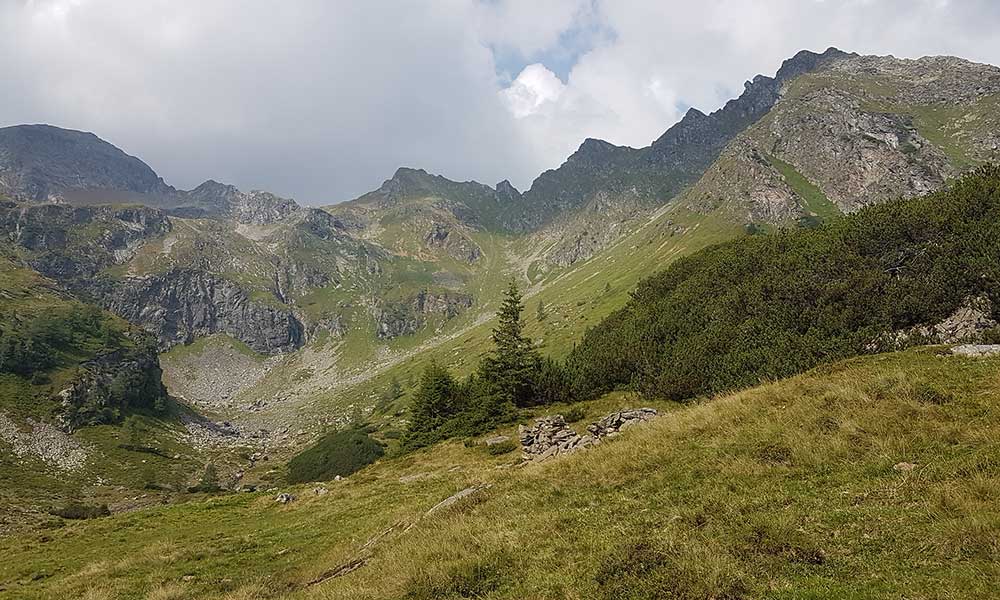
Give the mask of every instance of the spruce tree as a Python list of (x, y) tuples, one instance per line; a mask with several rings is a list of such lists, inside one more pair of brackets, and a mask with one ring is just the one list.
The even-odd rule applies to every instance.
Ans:
[(437, 429), (463, 409), (458, 390), (458, 386), (448, 370), (432, 361), (425, 369), (421, 378), (420, 384), (414, 396), (409, 427), (410, 433), (427, 433)]
[(498, 324), (493, 332), (494, 349), (480, 364), (480, 378), (490, 387), (492, 392), (518, 406), (526, 406), (534, 403), (534, 382), (541, 363), (540, 356), (533, 346), (532, 340), (524, 335), (521, 314), (523, 310), (522, 297), (515, 281), (511, 280), (505, 293), (504, 299), (498, 312)]

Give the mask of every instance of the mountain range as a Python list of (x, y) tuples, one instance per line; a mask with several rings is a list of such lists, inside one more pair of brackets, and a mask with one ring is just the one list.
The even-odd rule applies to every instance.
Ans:
[[(785, 61), (773, 77), (758, 75), (746, 82), (743, 93), (709, 115), (693, 109), (643, 149), (588, 138), (562, 165), (539, 175), (528, 189), (454, 181), (418, 168), (400, 168), (376, 189), (346, 202), (313, 208), (265, 191), (248, 191), (210, 180), (189, 191), (173, 188), (145, 163), (92, 134), (39, 124), (0, 128), (0, 362), (6, 357), (3, 342), (30, 325), (60, 354), (51, 367), (0, 378), (0, 438), (32, 463), (4, 464), (15, 474), (0, 507), (20, 511), (5, 527), (45, 519), (39, 507), (77, 489), (122, 510), (176, 496), (206, 462), (218, 468), (228, 487), (269, 487), (280, 474), (275, 466), (327, 432), (364, 419), (374, 437), (391, 446), (407, 425), (407, 407), (424, 365), (434, 362), (466, 375), (487, 350), (494, 313), (511, 278), (526, 292), (526, 331), (549, 357), (564, 358), (588, 335), (582, 352), (589, 352), (615, 324), (608, 315), (654, 314), (626, 308), (640, 281), (709, 246), (773, 232), (822, 228), (866, 207), (946, 190), (952, 180), (1000, 157), (1000, 68), (951, 57), (900, 58), (852, 54), (831, 48), (821, 53), (803, 51)], [(159, 489), (147, 487), (141, 464), (117, 443), (123, 419), (132, 413), (146, 414), (149, 438), (170, 450)], [(156, 388), (156, 412), (127, 391)], [(27, 430), (52, 441), (40, 446), (23, 443)], [(636, 365), (649, 357), (628, 353)], [(62, 330), (81, 326), (76, 338)]]

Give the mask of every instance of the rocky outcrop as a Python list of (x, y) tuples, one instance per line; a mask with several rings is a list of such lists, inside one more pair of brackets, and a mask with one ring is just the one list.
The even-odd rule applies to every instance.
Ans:
[(732, 210), (740, 218), (749, 223), (787, 223), (806, 215), (796, 193), (768, 159), (747, 138), (739, 138), (730, 145), (696, 185), (683, 195), (683, 202), (695, 210), (704, 213), (720, 210)]
[(101, 296), (107, 308), (122, 317), (145, 328), (157, 337), (161, 350), (178, 344), (189, 343), (197, 337), (218, 333), (225, 333), (242, 341), (258, 352), (271, 353), (294, 350), (304, 343), (303, 325), (289, 309), (252, 301), (244, 290), (234, 283), (212, 274), (194, 270), (175, 269), (165, 273), (137, 278), (127, 278)]
[(424, 236), (424, 244), (431, 249), (442, 250), (448, 255), (457, 260), (471, 264), (478, 260), (482, 255), (481, 249), (472, 240), (458, 232), (454, 228), (439, 222), (433, 222)]
[(436, 207), (449, 212), (466, 225), (491, 229), (503, 228), (496, 216), (499, 209), (497, 191), (488, 186), (474, 181), (458, 182), (418, 169), (402, 167), (397, 170), (391, 179), (385, 181), (379, 189), (362, 196), (350, 204), (356, 206), (366, 206), (381, 210), (390, 209), (398, 206), (407, 200), (431, 199)]
[[(996, 159), (1000, 116), (994, 97), (1000, 92), (1000, 68), (949, 57), (927, 57), (916, 60), (851, 55), (828, 61), (809, 71), (796, 70), (798, 77), (787, 77), (777, 89), (778, 99), (764, 117), (735, 138), (706, 173), (684, 197), (687, 205), (705, 213), (723, 208), (745, 221), (784, 225), (817, 210), (812, 186), (841, 212), (850, 213), (866, 205), (922, 195), (941, 189), (947, 180), (976, 164)], [(810, 185), (790, 180), (788, 170)]]
[(938, 323), (915, 327), (885, 335), (869, 344), (865, 349), (871, 352), (892, 351), (919, 344), (975, 344), (985, 341), (987, 333), (997, 329), (1000, 325), (993, 317), (993, 306), (987, 295), (978, 295), (965, 298), (952, 314)]
[(98, 356), (79, 365), (76, 377), (56, 395), (61, 407), (59, 419), (65, 430), (70, 431), (82, 426), (115, 423), (129, 410), (158, 408), (165, 401), (167, 392), (161, 381), (161, 371), (155, 343), (144, 333), (134, 335), (134, 348), (125, 348)]
[(308, 208), (302, 211), (300, 220), (296, 223), (296, 228), (305, 233), (323, 240), (328, 240), (346, 237), (346, 230), (349, 224), (344, 221), (354, 222), (341, 215), (334, 216), (324, 210)]
[(227, 217), (244, 224), (264, 225), (278, 221), (299, 210), (298, 204), (290, 199), (282, 198), (271, 193), (257, 190), (242, 192), (234, 186), (209, 180), (190, 191), (182, 193), (188, 204), (195, 207), (202, 207), (209, 214), (216, 214)]
[(984, 334), (997, 328), (999, 323), (993, 318), (993, 307), (989, 297), (982, 295), (966, 298), (960, 306), (951, 315), (940, 322), (930, 326), (916, 328), (911, 335), (925, 339), (938, 344), (952, 344), (983, 341)]
[(954, 355), (978, 358), (1000, 355), (1000, 345), (992, 344), (987, 345), (977, 344), (964, 344), (952, 348), (950, 352)]
[(492, 484), (481, 484), (475, 486), (466, 488), (443, 500), (435, 505), (425, 512), (425, 517), (452, 506), (464, 499), (493, 487)]
[(852, 212), (866, 205), (901, 197), (912, 197), (940, 189), (946, 179), (957, 175), (944, 152), (921, 135), (912, 118), (906, 115), (866, 109), (863, 101), (848, 92), (834, 88), (822, 88), (799, 97), (776, 110), (761, 134), (760, 148), (770, 148), (774, 154), (789, 163), (817, 185), (842, 212)]
[(718, 110), (707, 115), (693, 108), (648, 147), (637, 149), (613, 145), (601, 140), (588, 139), (557, 169), (542, 173), (523, 196), (521, 209), (529, 214), (524, 220), (530, 228), (536, 228), (575, 208), (586, 206), (596, 195), (603, 194), (612, 201), (637, 199), (636, 209), (657, 207), (670, 200), (699, 178), (734, 137), (768, 113), (780, 97), (782, 87), (792, 78), (851, 56), (833, 47), (821, 54), (803, 51), (785, 62), (773, 78), (760, 75), (747, 82), (743, 93)]
[(376, 313), (377, 335), (380, 339), (389, 339), (418, 332), (427, 322), (429, 318), (436, 316), (447, 320), (457, 316), (472, 306), (474, 300), (469, 295), (451, 292), (432, 292), (423, 290), (414, 296), (403, 301), (386, 303)]
[(140, 206), (97, 206), (75, 207), (57, 204), (19, 205), (9, 203), (0, 206), (0, 231), (8, 241), (33, 253), (28, 263), (43, 274), (68, 284), (94, 276), (100, 269), (129, 262), (146, 240), (171, 231), (170, 221), (161, 210)]
[(525, 460), (539, 462), (555, 456), (574, 452), (580, 449), (600, 444), (601, 439), (615, 436), (625, 429), (652, 419), (657, 415), (657, 410), (650, 408), (641, 408), (616, 411), (587, 427), (588, 434), (583, 435), (577, 434), (565, 421), (563, 415), (555, 415), (538, 418), (532, 427), (519, 426), (518, 432)]
[(553, 415), (536, 419), (533, 427), (519, 426), (518, 433), (522, 447), (523, 456), (524, 460), (542, 461), (560, 454), (570, 453), (582, 448), (591, 446), (600, 441), (590, 435), (581, 436), (567, 425), (562, 415)]
[(638, 409), (627, 409), (614, 412), (587, 427), (588, 432), (596, 439), (613, 436), (626, 429), (635, 425), (651, 420), (657, 416), (657, 410), (650, 408), (640, 408)]

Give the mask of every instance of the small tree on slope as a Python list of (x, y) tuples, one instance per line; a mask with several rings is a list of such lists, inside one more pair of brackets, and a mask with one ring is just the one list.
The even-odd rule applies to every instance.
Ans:
[(435, 362), (431, 362), (424, 370), (419, 387), (414, 396), (411, 413), (411, 421), (408, 429), (411, 434), (424, 434), (434, 431), (456, 415), (464, 408), (457, 384), (449, 372)]
[(498, 313), (498, 324), (493, 332), (494, 350), (481, 362), (479, 376), (490, 387), (492, 392), (518, 406), (527, 406), (535, 403), (535, 381), (541, 365), (541, 357), (534, 347), (530, 338), (524, 336), (521, 315), (523, 310), (522, 295), (513, 279), (509, 284), (503, 301)]

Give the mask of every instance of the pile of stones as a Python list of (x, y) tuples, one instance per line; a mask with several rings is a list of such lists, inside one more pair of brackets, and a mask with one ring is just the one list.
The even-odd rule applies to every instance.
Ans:
[(518, 431), (522, 447), (523, 457), (527, 460), (541, 461), (561, 453), (566, 453), (574, 451), (579, 448), (593, 445), (597, 440), (591, 435), (581, 436), (567, 425), (563, 416), (557, 414), (536, 419), (533, 427), (519, 426)]
[(657, 410), (650, 408), (638, 408), (618, 411), (610, 414), (598, 421), (588, 426), (587, 429), (594, 438), (611, 437), (616, 435), (621, 431), (629, 427), (652, 419), (657, 415)]
[(519, 426), (518, 431), (523, 453), (523, 460), (537, 462), (542, 461), (557, 455), (571, 453), (580, 449), (600, 444), (602, 438), (615, 436), (624, 429), (649, 420), (657, 415), (657, 410), (650, 408), (615, 411), (587, 427), (588, 433), (581, 436), (568, 426), (562, 415), (554, 415), (537, 418), (533, 427)]

